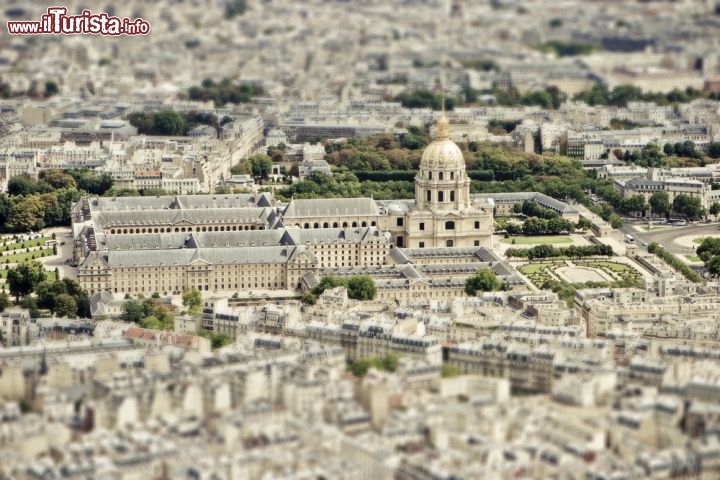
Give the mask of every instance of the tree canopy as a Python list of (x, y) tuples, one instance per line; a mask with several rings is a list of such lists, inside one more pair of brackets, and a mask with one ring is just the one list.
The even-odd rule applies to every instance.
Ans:
[(27, 261), (19, 264), (9, 270), (7, 276), (7, 281), (10, 293), (17, 298), (23, 297), (33, 292), (37, 285), (44, 281), (47, 277), (47, 273), (39, 262), (33, 261)]
[(500, 283), (494, 271), (488, 268), (481, 268), (472, 276), (466, 280), (465, 289), (465, 294), (472, 296), (476, 296), (478, 291), (487, 292), (498, 290), (500, 287)]

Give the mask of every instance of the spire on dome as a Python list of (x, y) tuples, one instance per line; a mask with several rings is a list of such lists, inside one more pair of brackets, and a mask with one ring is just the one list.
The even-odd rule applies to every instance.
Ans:
[(438, 140), (445, 140), (450, 138), (449, 129), (449, 122), (445, 114), (445, 101), (443, 95), (442, 106), (442, 112), (440, 117), (437, 122), (437, 126), (435, 138)]

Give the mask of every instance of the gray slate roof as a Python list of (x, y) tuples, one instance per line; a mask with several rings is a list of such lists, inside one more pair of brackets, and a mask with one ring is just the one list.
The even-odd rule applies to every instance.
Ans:
[(553, 210), (562, 214), (575, 214), (579, 213), (576, 208), (561, 201), (544, 194), (537, 192), (512, 192), (508, 193), (499, 193), (477, 194), (471, 195), (471, 198), (489, 198), (493, 199), (495, 203), (521, 203), (525, 201), (534, 201), (542, 206)]
[(375, 201), (371, 198), (330, 198), (328, 199), (293, 199), (284, 210), (283, 214), (283, 218), (287, 219), (294, 218), (317, 217), (362, 216), (379, 215), (380, 211)]
[(98, 249), (119, 250), (165, 249), (188, 248), (205, 248), (251, 246), (268, 246), (286, 244), (281, 242), (285, 234), (285, 230), (257, 230), (222, 232), (195, 232), (128, 234), (106, 234), (103, 241), (98, 245)]
[(274, 210), (269, 207), (246, 207), (233, 209), (225, 208), (219, 208), (199, 210), (178, 210), (174, 209), (164, 210), (118, 211), (107, 211), (94, 214), (94, 225), (103, 229), (115, 226), (141, 226), (174, 225), (182, 223), (187, 223), (193, 225), (219, 223), (240, 223), (261, 225), (271, 223), (274, 216)]
[(80, 267), (81, 271), (90, 267), (91, 257), (99, 257), (107, 265), (112, 268), (123, 267), (134, 267), (188, 265), (196, 263), (217, 265), (228, 264), (262, 264), (275, 263), (279, 264), (292, 263), (302, 260), (303, 255), (311, 262), (316, 262), (315, 256), (304, 246), (279, 246), (205, 248), (161, 250), (126, 250), (102, 252), (92, 252)]
[(174, 195), (150, 197), (99, 197), (91, 198), (89, 203), (92, 211), (96, 212), (105, 211), (127, 211), (150, 210), (179, 209), (189, 209), (222, 208), (227, 209), (257, 206), (270, 206), (272, 202), (271, 194), (262, 194), (257, 196), (250, 194), (216, 194), (214, 195)]
[(305, 244), (327, 244), (344, 243), (365, 244), (373, 242), (377, 242), (385, 244), (390, 243), (390, 239), (374, 227), (350, 227), (346, 228), (310, 229), (299, 229), (295, 228), (287, 230), (286, 238), (294, 244), (300, 245)]

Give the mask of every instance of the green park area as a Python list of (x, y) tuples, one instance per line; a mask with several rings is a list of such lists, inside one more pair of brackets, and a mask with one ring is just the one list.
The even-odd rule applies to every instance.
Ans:
[[(39, 260), (44, 257), (52, 256), (54, 253), (52, 246), (46, 246), (46, 242), (53, 239), (49, 236), (45, 236), (33, 239), (23, 240), (19, 240), (12, 236), (2, 236), (0, 239), (0, 285), (4, 288), (9, 269), (14, 265), (35, 260)], [(53, 281), (57, 279), (54, 270), (46, 270), (47, 279)]]
[(572, 243), (573, 240), (568, 236), (554, 236), (550, 235), (548, 236), (518, 236), (500, 239), (502, 243), (520, 245), (534, 245), (563, 244)]
[[(538, 288), (551, 289), (560, 295), (568, 304), (572, 303), (575, 290), (580, 288), (601, 287), (626, 287), (641, 286), (642, 274), (629, 265), (620, 262), (590, 260), (558, 261), (548, 262), (533, 262), (522, 265), (517, 269), (525, 276)], [(557, 271), (562, 268), (575, 270), (574, 275), (583, 278), (583, 272), (588, 273), (586, 282), (569, 282)], [(604, 281), (597, 281), (602, 278), (609, 278)], [(566, 269), (566, 274), (573, 274)]]

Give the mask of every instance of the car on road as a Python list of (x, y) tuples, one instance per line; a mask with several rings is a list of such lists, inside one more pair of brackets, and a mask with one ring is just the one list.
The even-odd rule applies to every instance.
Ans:
[(648, 243), (644, 241), (643, 240), (642, 245), (643, 247), (647, 247), (648, 245)]

